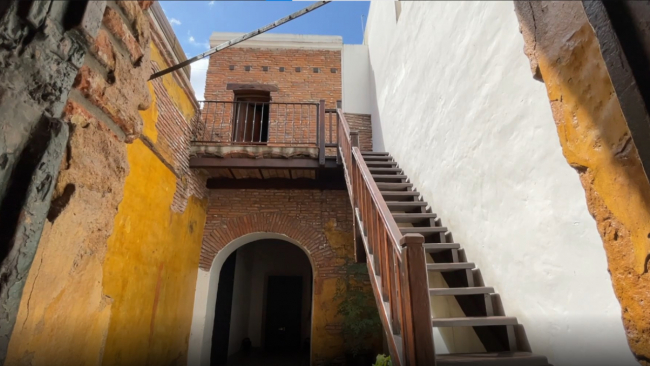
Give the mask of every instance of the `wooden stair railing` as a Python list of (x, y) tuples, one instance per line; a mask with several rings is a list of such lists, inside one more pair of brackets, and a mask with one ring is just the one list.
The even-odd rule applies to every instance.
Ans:
[(342, 110), (338, 109), (339, 143), (339, 152), (344, 168), (346, 181), (356, 219), (355, 224), (362, 240), (373, 290), (387, 338), (388, 344), (394, 365), (422, 366), (436, 364), (430, 313), (429, 293), (423, 235), (417, 234), (402, 234), (369, 170), (358, 146), (358, 134), (350, 130)]
[[(360, 151), (358, 133), (351, 131), (343, 113), (338, 109), (339, 162), (343, 163), (346, 181), (354, 213), (355, 246), (357, 261), (366, 261), (375, 297), (388, 342), (389, 349), (394, 365), (483, 366), (549, 366), (546, 357), (531, 353), (522, 328), (515, 317), (506, 316), (493, 288), (485, 286), (473, 262), (468, 262), (461, 245), (453, 242), (453, 236), (431, 210), (397, 163), (388, 152)], [(433, 328), (472, 327), (482, 346), (457, 345), (455, 337), (444, 345), (451, 353), (435, 355), (433, 339)], [(464, 314), (460, 317), (444, 317), (445, 308), (431, 310), (431, 298), (453, 297)], [(429, 274), (434, 275), (436, 286), (428, 286)], [(468, 339), (457, 339), (461, 343)]]

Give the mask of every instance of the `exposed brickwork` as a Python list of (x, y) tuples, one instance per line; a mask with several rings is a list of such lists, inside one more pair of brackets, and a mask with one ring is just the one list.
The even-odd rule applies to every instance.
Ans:
[(298, 190), (211, 190), (210, 195), (200, 263), (201, 268), (208, 270), (215, 255), (231, 241), (246, 234), (258, 232), (272, 232), (286, 235), (300, 243), (308, 252), (315, 266), (316, 276), (327, 277), (337, 277), (340, 264), (341, 255), (332, 248), (325, 235), (325, 227), (333, 221), (336, 230), (349, 233), (352, 231), (352, 213), (347, 192), (341, 191)]
[[(270, 49), (248, 48), (232, 48), (220, 52), (210, 57), (206, 81), (205, 100), (234, 101), (234, 92), (227, 89), (227, 84), (263, 84), (275, 86), (278, 90), (271, 93), (272, 102), (295, 103), (317, 103), (322, 99), (326, 101), (326, 108), (336, 108), (336, 100), (341, 100), (342, 91), (341, 70), (341, 52), (332, 50)], [(269, 143), (279, 145), (298, 142), (309, 143), (316, 143), (316, 124), (317, 110), (315, 106), (272, 106), (269, 115)], [(203, 112), (203, 120), (211, 123), (218, 122), (213, 129), (211, 124), (209, 130), (211, 136), (216, 136), (218, 140), (229, 141), (232, 137), (232, 110), (227, 108), (222, 111), (223, 105), (213, 106)], [(284, 71), (280, 72), (280, 67), (284, 67)], [(319, 72), (314, 72), (315, 67)]]
[(371, 116), (366, 114), (361, 114), (345, 113), (345, 117), (347, 121), (351, 131), (355, 130), (359, 132), (359, 139), (360, 147), (362, 151), (372, 151), (372, 135)]

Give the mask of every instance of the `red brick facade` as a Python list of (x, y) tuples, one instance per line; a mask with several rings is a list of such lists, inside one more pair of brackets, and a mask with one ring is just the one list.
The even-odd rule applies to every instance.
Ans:
[[(325, 100), (326, 108), (335, 108), (342, 95), (341, 64), (341, 50), (233, 48), (211, 55), (206, 80), (205, 99), (212, 101), (234, 101), (234, 90), (228, 90), (228, 84), (261, 84), (274, 90), (270, 94), (272, 103), (313, 103), (313, 105), (283, 105), (271, 104), (268, 111), (269, 129), (269, 144), (274, 146), (293, 145), (316, 145), (317, 102)], [(202, 122), (197, 129), (197, 140), (227, 142), (238, 137), (232, 127), (233, 116), (236, 112), (232, 104), (205, 104), (202, 113)]]
[(262, 190), (243, 189), (241, 190), (211, 190), (204, 233), (204, 239), (200, 262), (200, 267), (205, 270), (209, 270), (214, 256), (224, 247), (235, 239), (247, 234), (259, 232), (269, 232), (283, 234), (298, 242), (306, 249), (313, 263), (316, 277), (337, 277), (337, 260), (345, 257), (344, 252), (352, 250), (352, 242), (345, 243), (351, 248), (336, 248), (338, 243), (334, 243), (334, 249), (325, 231), (330, 227), (333, 232), (341, 232), (351, 234), (353, 221), (349, 198), (346, 191), (294, 190)]
[(351, 131), (359, 131), (359, 139), (360, 149), (363, 151), (372, 151), (372, 135), (371, 116), (367, 114), (361, 114), (345, 113), (346, 122), (347, 121)]
[[(251, 83), (268, 84), (278, 87), (278, 92), (271, 92), (272, 102), (317, 102), (321, 99), (325, 99), (327, 108), (335, 108), (337, 100), (341, 100), (342, 92), (341, 67), (341, 52), (334, 50), (274, 49), (248, 48), (230, 48), (211, 56), (206, 81), (205, 100), (216, 100), (229, 101), (233, 100), (234, 95), (233, 91), (225, 89), (228, 83), (237, 83), (244, 84)], [(245, 70), (250, 66), (250, 71)], [(315, 67), (319, 72), (314, 72)], [(279, 70), (284, 67), (284, 71)], [(229, 69), (234, 66), (233, 70)]]

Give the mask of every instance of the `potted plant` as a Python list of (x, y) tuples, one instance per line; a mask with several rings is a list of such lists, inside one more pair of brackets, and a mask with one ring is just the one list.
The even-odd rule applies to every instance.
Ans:
[(345, 263), (346, 274), (337, 280), (335, 299), (340, 301), (337, 314), (342, 316), (342, 332), (346, 349), (346, 365), (351, 366), (368, 366), (373, 363), (375, 354), (374, 350), (377, 340), (381, 338), (382, 327), (373, 293), (368, 282), (369, 280), (366, 264), (356, 264), (349, 261)]

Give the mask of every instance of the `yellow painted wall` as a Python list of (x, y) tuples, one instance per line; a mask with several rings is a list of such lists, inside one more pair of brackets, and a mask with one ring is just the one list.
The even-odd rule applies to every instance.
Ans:
[(622, 316), (630, 347), (642, 364), (649, 364), (650, 354), (650, 312), (646, 304), (650, 301), (650, 277), (647, 272), (650, 267), (650, 186), (602, 55), (599, 42), (580, 2), (531, 2), (516, 3), (526, 45), (525, 50), (534, 69), (536, 64), (546, 86), (563, 153), (568, 163), (578, 172), (585, 191), (588, 207), (597, 224), (607, 256), (613, 286), (622, 309)]
[[(125, 182), (124, 197), (115, 220), (115, 228), (108, 242), (107, 258), (103, 268), (105, 294), (113, 299), (111, 318), (103, 359), (104, 365), (142, 365), (185, 364), (192, 317), (194, 295), (207, 201), (191, 197), (183, 214), (172, 212), (171, 207), (178, 179), (139, 139), (127, 147), (128, 161), (131, 171)], [(163, 85), (170, 98), (181, 114), (188, 120), (195, 114), (194, 106), (184, 90), (175, 81), (172, 75), (163, 76)], [(158, 133), (155, 126), (160, 113), (155, 102), (159, 97), (154, 94), (154, 102), (149, 109), (140, 113), (144, 123), (143, 133), (156, 142)], [(151, 59), (158, 63), (159, 67), (167, 67), (153, 41), (151, 45)], [(148, 86), (153, 93), (152, 82)]]
[(181, 364), (185, 362), (191, 322), (195, 287), (203, 227), (205, 220), (205, 203), (192, 197), (184, 213), (180, 214), (172, 212), (170, 208), (176, 186), (176, 178), (140, 140), (127, 147), (131, 172), (126, 180), (124, 197), (115, 220), (115, 228), (108, 242), (108, 249), (103, 269), (105, 294), (113, 299), (110, 325), (105, 348), (103, 365), (160, 365), (178, 359)]
[[(35, 259), (27, 280), (5, 365), (185, 365), (193, 308), (194, 294), (207, 202), (191, 196), (184, 213), (172, 212), (171, 207), (178, 179), (140, 139), (127, 145), (118, 141), (106, 127), (83, 110), (74, 110), (69, 117), (75, 128), (70, 141), (69, 167), (62, 171), (57, 182), (57, 191), (67, 184), (74, 184), (76, 189), (67, 206), (55, 222), (46, 224)], [(169, 76), (162, 81), (174, 104), (184, 116), (194, 115), (194, 107), (185, 91)], [(145, 125), (144, 133), (153, 141), (157, 140), (156, 122), (160, 113), (154, 101), (148, 110), (139, 112)], [(152, 55), (164, 66), (154, 45)], [(150, 93), (154, 90), (149, 82)]]

